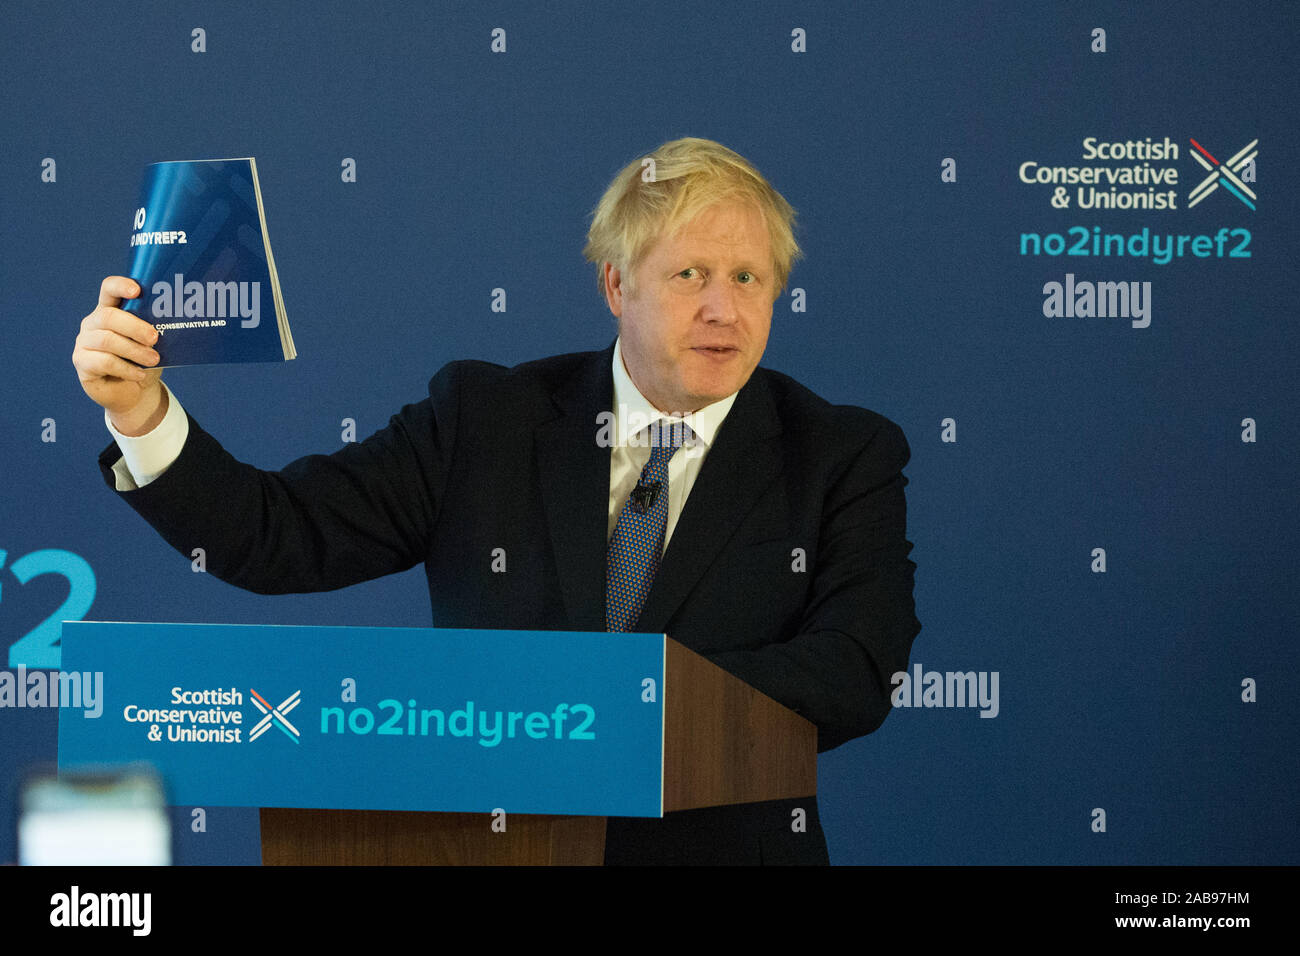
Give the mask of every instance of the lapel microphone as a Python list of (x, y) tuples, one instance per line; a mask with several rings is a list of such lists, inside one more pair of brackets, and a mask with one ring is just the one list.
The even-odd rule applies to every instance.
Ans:
[(644, 514), (653, 507), (662, 483), (656, 481), (644, 484), (639, 484), (631, 491), (629, 502), (635, 514)]

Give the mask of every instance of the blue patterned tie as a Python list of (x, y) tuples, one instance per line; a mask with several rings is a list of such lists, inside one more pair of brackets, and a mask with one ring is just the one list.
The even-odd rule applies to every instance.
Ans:
[(652, 425), (650, 436), (652, 447), (651, 456), (620, 514), (608, 548), (606, 605), (608, 631), (627, 632), (635, 625), (660, 562), (668, 514), (668, 463), (690, 433), (683, 424), (664, 429)]

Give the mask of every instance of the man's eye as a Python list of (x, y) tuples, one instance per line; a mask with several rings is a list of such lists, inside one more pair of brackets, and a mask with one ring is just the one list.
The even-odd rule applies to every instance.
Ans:
[(757, 280), (753, 273), (746, 271), (744, 271), (738, 274), (738, 279), (744, 284), (749, 284)]
[(687, 268), (682, 270), (678, 274), (678, 276), (685, 279), (694, 279), (699, 277), (699, 270), (692, 268)]

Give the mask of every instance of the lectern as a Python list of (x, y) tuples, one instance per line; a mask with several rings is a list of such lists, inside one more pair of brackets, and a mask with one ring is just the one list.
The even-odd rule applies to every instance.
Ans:
[(811, 796), (817, 791), (815, 726), (667, 636), (423, 629), (69, 622), (64, 624), (64, 668), (104, 672), (105, 704), (101, 720), (60, 722), (60, 766), (145, 760), (156, 766), (175, 805), (260, 806), (263, 863), (293, 865), (574, 865), (602, 863), (606, 816), (653, 816), (696, 808)]

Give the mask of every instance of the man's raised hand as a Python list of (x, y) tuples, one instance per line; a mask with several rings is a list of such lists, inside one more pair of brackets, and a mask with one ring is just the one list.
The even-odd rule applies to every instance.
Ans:
[(166, 392), (161, 386), (161, 370), (152, 368), (161, 358), (153, 348), (160, 334), (148, 322), (118, 308), (122, 300), (138, 297), (141, 290), (134, 280), (121, 276), (109, 276), (101, 284), (97, 307), (82, 320), (71, 357), (83, 389), (92, 400), (106, 409), (115, 428), (124, 435), (142, 435), (153, 429), (162, 420), (167, 408)]

